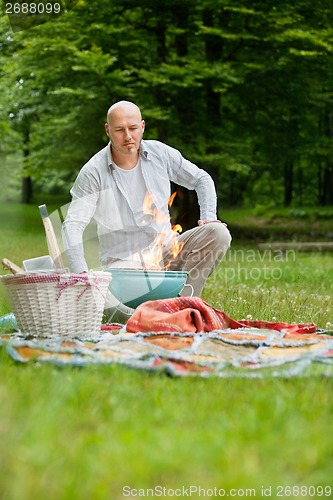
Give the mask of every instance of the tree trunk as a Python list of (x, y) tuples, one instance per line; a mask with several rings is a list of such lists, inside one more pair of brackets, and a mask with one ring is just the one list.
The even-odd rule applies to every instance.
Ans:
[[(196, 226), (200, 216), (197, 197), (195, 192), (174, 184), (172, 188), (177, 191), (177, 195), (175, 199), (174, 206), (171, 213), (174, 218), (171, 223), (176, 222), (180, 224), (184, 231)], [(188, 52), (188, 35), (189, 13), (188, 5), (183, 4), (176, 6), (173, 12), (174, 25), (182, 30), (175, 38), (175, 46), (176, 52), (181, 65), (181, 58), (187, 56)], [(176, 111), (180, 125), (187, 125), (191, 123), (193, 114), (193, 102), (195, 102), (195, 98), (192, 94), (192, 89), (178, 87), (176, 103)], [(183, 140), (186, 140), (186, 136), (183, 136)]]
[[(333, 166), (332, 161), (328, 160), (325, 165), (323, 176), (323, 205), (333, 205)], [(330, 142), (333, 136), (333, 113), (327, 110), (325, 118), (326, 118), (326, 134)]]
[(325, 205), (333, 205), (333, 165), (327, 165), (324, 171), (323, 180), (323, 191), (322, 204)]
[[(156, 47), (158, 64), (160, 65), (166, 62), (167, 55), (166, 38), (166, 26), (164, 20), (161, 19), (158, 23), (155, 30), (156, 42), (157, 43)], [(163, 88), (160, 86), (154, 90), (155, 100), (162, 108), (167, 108), (166, 93)], [(159, 121), (157, 128), (157, 132), (158, 138), (161, 142), (165, 142), (167, 134), (164, 121)]]
[(27, 161), (29, 157), (30, 149), (30, 127), (27, 122), (27, 127), (24, 132), (24, 140), (23, 157), (24, 155), (23, 162), (23, 169), (22, 184), (21, 199), (21, 203), (26, 204), (31, 203), (33, 192), (31, 175), (27, 175), (26, 170)]
[[(206, 113), (207, 132), (210, 136), (206, 138), (208, 146), (206, 148), (206, 153), (207, 155), (220, 153), (220, 144), (214, 144), (211, 139), (212, 139), (212, 133), (214, 138), (219, 136), (221, 124), (221, 93), (214, 90), (214, 81), (212, 78), (208, 78), (205, 83)], [(223, 46), (222, 37), (210, 35), (206, 38), (205, 45), (205, 52), (207, 61), (213, 63), (222, 59)], [(216, 188), (218, 188), (220, 181), (220, 165), (211, 165), (209, 172), (214, 181)], [(214, 11), (206, 9), (203, 14), (203, 21), (206, 26), (210, 27), (214, 27)], [(220, 18), (218, 23), (219, 27), (226, 21), (221, 18)]]
[(27, 204), (31, 203), (33, 192), (32, 185), (32, 181), (30, 176), (28, 176), (22, 178), (22, 184), (21, 199), (21, 203), (26, 204)]
[(284, 205), (286, 206), (290, 206), (293, 196), (293, 163), (291, 160), (287, 161), (286, 161), (284, 169)]

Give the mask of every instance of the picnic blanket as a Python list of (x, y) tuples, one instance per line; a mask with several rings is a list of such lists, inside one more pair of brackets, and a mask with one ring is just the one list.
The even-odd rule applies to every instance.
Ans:
[(126, 331), (134, 333), (137, 332), (158, 331), (169, 332), (209, 332), (215, 330), (222, 330), (228, 328), (234, 329), (248, 327), (261, 328), (280, 331), (283, 330), (288, 332), (301, 334), (306, 333), (312, 333), (316, 331), (316, 326), (314, 323), (302, 324), (290, 324), (283, 322), (272, 322), (253, 320), (244, 320), (238, 321), (233, 319), (224, 312), (215, 308), (199, 297), (176, 297), (178, 298), (149, 301), (142, 304), (136, 309), (126, 325)]
[(25, 337), (19, 332), (0, 335), (0, 343), (14, 360), (24, 363), (30, 362), (51, 363), (61, 366), (67, 365), (84, 366), (91, 364), (117, 364), (136, 369), (146, 370), (152, 372), (163, 372), (173, 376), (227, 377), (308, 376), (316, 374), (329, 376), (333, 374), (333, 332), (316, 330), (314, 323), (294, 325), (261, 321), (237, 321), (198, 298), (180, 298), (148, 302), (138, 307), (126, 325), (112, 323), (103, 325), (99, 335), (84, 339), (78, 334), (66, 339), (58, 337), (34, 338)]

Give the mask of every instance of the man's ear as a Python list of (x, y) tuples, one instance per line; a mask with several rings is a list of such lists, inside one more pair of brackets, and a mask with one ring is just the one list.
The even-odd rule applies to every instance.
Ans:
[(109, 128), (108, 123), (105, 123), (105, 127), (106, 135), (110, 138), (109, 132)]

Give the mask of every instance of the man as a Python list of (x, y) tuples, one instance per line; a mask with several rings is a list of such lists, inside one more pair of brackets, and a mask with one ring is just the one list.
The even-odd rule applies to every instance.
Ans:
[[(213, 181), (209, 174), (184, 158), (178, 151), (160, 142), (142, 139), (145, 127), (140, 110), (135, 104), (127, 101), (120, 101), (111, 106), (107, 113), (106, 133), (110, 140), (109, 144), (89, 160), (80, 171), (71, 191), (72, 199), (63, 228), (63, 240), (71, 271), (77, 273), (88, 272), (88, 267), (84, 256), (83, 241), (84, 230), (92, 219), (96, 221), (102, 267), (145, 268), (167, 267), (171, 270), (184, 270), (189, 272), (187, 281), (193, 288), (193, 295), (200, 296), (206, 280), (216, 265), (221, 261), (230, 245), (231, 237), (226, 225), (216, 219), (216, 194)], [(172, 231), (168, 203), (171, 194), (170, 181), (196, 191), (200, 208), (200, 218), (198, 226), (181, 234)]]

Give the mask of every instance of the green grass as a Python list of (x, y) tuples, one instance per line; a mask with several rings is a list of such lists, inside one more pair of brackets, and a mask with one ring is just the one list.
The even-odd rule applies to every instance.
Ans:
[(226, 209), (221, 212), (220, 219), (227, 222), (232, 234), (238, 239), (254, 241), (265, 241), (276, 240), (283, 241), (287, 240), (294, 241), (328, 241), (332, 240), (333, 234), (333, 206), (329, 207), (282, 208), (258, 206), (251, 209), (239, 208), (241, 209)]
[[(333, 456), (332, 414), (333, 410), (332, 379), (323, 377), (280, 379), (202, 379), (196, 378), (174, 379), (158, 374), (154, 375), (117, 366), (92, 366), (81, 369), (68, 367), (60, 368), (45, 364), (16, 364), (2, 348), (0, 355), (0, 497), (7, 500), (44, 499), (122, 499), (125, 485), (135, 489), (161, 487), (172, 490), (194, 486), (206, 489), (242, 489), (239, 496), (245, 496), (245, 489), (255, 489), (256, 498), (262, 498), (261, 489), (273, 486), (271, 498), (276, 498), (277, 486), (333, 486), (332, 474)], [(321, 328), (330, 327), (333, 322), (333, 254), (291, 253), (284, 255), (257, 252), (255, 245), (241, 245), (235, 242), (224, 262), (209, 279), (204, 291), (204, 299), (236, 319), (247, 318), (301, 322), (314, 321)], [(44, 234), (37, 209), (7, 205), (0, 223), (1, 234), (8, 236), (0, 241), (1, 254), (20, 264), (23, 259), (47, 253)], [(0, 313), (8, 312), (10, 307), (2, 289)], [(192, 493), (192, 498), (203, 498), (203, 493)], [(314, 498), (303, 494), (291, 498)], [(140, 497), (137, 491), (127, 498)]]
[(239, 246), (233, 245), (226, 256), (224, 262), (213, 274), (209, 279), (204, 290), (204, 298), (216, 307), (223, 310), (235, 318), (239, 319), (250, 316), (254, 319), (260, 319), (293, 322), (315, 322), (319, 328), (333, 328), (333, 253), (305, 253), (288, 250), (285, 254), (275, 251), (258, 251), (255, 246)]

